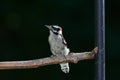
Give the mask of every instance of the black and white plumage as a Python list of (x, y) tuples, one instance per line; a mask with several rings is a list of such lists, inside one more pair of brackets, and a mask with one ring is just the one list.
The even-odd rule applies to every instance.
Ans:
[[(62, 32), (62, 28), (60, 26), (54, 25), (45, 25), (49, 30), (50, 32), (49, 39), (48, 39), (50, 46), (51, 51), (53, 55), (58, 56), (64, 56), (68, 55), (70, 51), (68, 47), (67, 49), (67, 44), (63, 36)], [(69, 70), (69, 64), (67, 63), (61, 63), (60, 66), (61, 66), (61, 70), (65, 73), (69, 73), (70, 68)]]

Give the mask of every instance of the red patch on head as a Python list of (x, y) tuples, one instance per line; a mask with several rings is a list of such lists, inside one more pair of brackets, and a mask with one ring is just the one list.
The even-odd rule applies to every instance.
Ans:
[(62, 27), (60, 27), (61, 32), (62, 31)]

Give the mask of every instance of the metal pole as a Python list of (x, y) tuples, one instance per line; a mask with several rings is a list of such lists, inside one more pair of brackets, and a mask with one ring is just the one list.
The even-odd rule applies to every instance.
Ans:
[(95, 58), (95, 80), (105, 80), (105, 0), (95, 0), (95, 29), (96, 41), (95, 39), (96, 43), (96, 46), (98, 46), (98, 53)]

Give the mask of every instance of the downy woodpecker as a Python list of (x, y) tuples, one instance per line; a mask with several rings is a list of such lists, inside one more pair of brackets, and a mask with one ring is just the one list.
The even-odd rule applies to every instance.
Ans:
[[(67, 49), (67, 44), (63, 36), (62, 32), (62, 28), (60, 26), (54, 25), (44, 25), (49, 29), (50, 33), (48, 41), (49, 41), (50, 49), (53, 55), (56, 56), (64, 56), (68, 55), (70, 51), (68, 47)], [(65, 73), (69, 73), (70, 68), (69, 70), (69, 64), (67, 63), (60, 63), (61, 70)]]

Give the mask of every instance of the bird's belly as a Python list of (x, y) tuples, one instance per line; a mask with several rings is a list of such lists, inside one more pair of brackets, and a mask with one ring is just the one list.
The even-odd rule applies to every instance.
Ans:
[(63, 53), (64, 47), (62, 43), (57, 44), (59, 43), (56, 41), (50, 44), (52, 45), (50, 46), (51, 48), (51, 52), (52, 50), (53, 55), (63, 55)]

